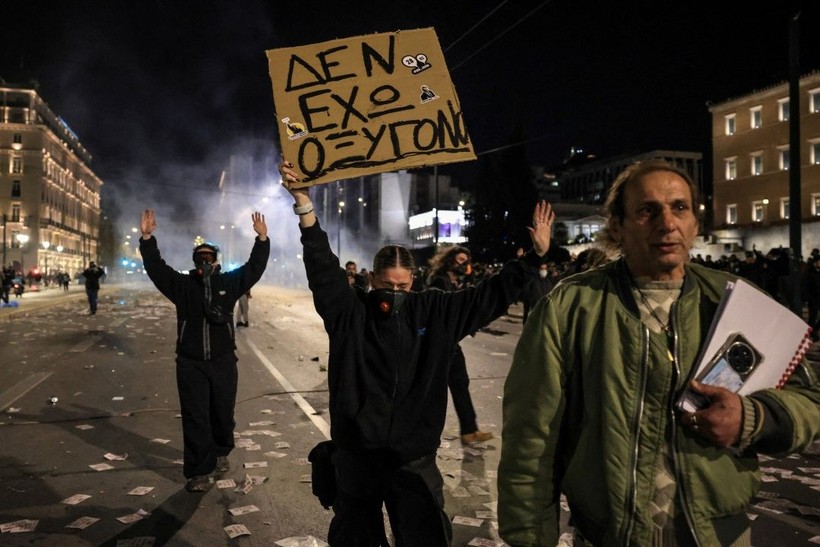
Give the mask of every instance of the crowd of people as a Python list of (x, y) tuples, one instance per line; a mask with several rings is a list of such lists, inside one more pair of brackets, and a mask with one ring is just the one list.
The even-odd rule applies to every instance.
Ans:
[[(606, 203), (608, 222), (602, 249), (591, 248), (575, 257), (550, 251), (553, 213), (548, 203), (535, 204), (530, 232), (534, 248), (499, 266), (474, 264), (466, 246), (444, 250), (425, 267), (417, 267), (407, 249), (391, 244), (378, 251), (365, 277), (351, 260), (343, 269), (314, 213), (309, 192), (291, 163), (280, 163), (281, 182), (294, 199), (294, 212), (298, 217), (308, 284), (330, 340), (330, 361), (328, 366), (332, 446), (310, 462), (332, 469), (313, 490), (334, 494), (319, 499), (334, 512), (328, 535), (330, 545), (387, 545), (381, 511), (385, 507), (397, 545), (450, 545), (451, 527), (443, 507), (442, 478), (435, 461), (450, 389), (455, 404), (453, 379), (463, 375), (459, 341), (504, 313), (514, 301), (523, 301), (527, 316), (504, 389), (498, 511), (500, 536), (510, 545), (555, 545), (558, 540), (561, 493), (567, 495), (578, 545), (752, 545), (746, 511), (760, 486), (759, 453), (782, 455), (806, 449), (820, 433), (820, 383), (805, 362), (782, 389), (764, 389), (746, 396), (693, 381), (695, 359), (727, 281), (741, 274), (704, 264), (690, 254), (697, 232), (698, 192), (689, 174), (668, 163), (648, 160), (625, 170), (613, 184)], [(705, 396), (708, 405), (689, 413), (674, 403), (685, 388)], [(475, 414), (464, 404), (456, 404), (462, 435), (474, 428)]]
[[(820, 381), (804, 360), (781, 388), (762, 389), (746, 395), (693, 381), (697, 357), (727, 281), (743, 277), (784, 302), (798, 290), (814, 322), (820, 312), (820, 250), (798, 269), (803, 282), (794, 284), (796, 260), (787, 252), (747, 252), (743, 261), (728, 255), (716, 261), (691, 254), (697, 232), (698, 191), (689, 174), (673, 165), (652, 159), (627, 168), (613, 183), (606, 201), (607, 226), (597, 246), (575, 255), (556, 251), (551, 229), (556, 216), (548, 202), (533, 203), (530, 246), (503, 264), (478, 264), (463, 245), (441, 249), (426, 265), (417, 266), (408, 248), (387, 244), (374, 255), (370, 271), (335, 255), (294, 166), (285, 160), (278, 167), (298, 221), (308, 287), (329, 339), (328, 386), (331, 439), (311, 450), (314, 492), (333, 513), (327, 537), (332, 546), (390, 546), (383, 521), (385, 509), (396, 546), (450, 546), (453, 526), (445, 510), (443, 479), (436, 461), (450, 396), (457, 411), (463, 445), (494, 439), (494, 434), (478, 428), (461, 341), (508, 312), (513, 302), (523, 303), (523, 327), (504, 386), (498, 477), (498, 533), (509, 546), (556, 545), (559, 537), (562, 495), (566, 496), (577, 545), (752, 545), (748, 510), (762, 483), (758, 454), (781, 456), (806, 450), (820, 435)], [(182, 417), (183, 471), (188, 492), (205, 492), (213, 485), (211, 474), (226, 472), (234, 445), (234, 411), (238, 382), (236, 328), (248, 324), (247, 297), (265, 270), (271, 248), (264, 216), (254, 211), (251, 221), (256, 236), (248, 262), (233, 271), (221, 272), (218, 246), (205, 242), (192, 249), (193, 268), (185, 274), (165, 263), (159, 251), (154, 211), (142, 212), (140, 250), (148, 276), (159, 291), (176, 306), (176, 377)], [(95, 312), (100, 269), (92, 262), (84, 273), (91, 314)], [(684, 409), (675, 403), (686, 389), (705, 397), (702, 408)]]

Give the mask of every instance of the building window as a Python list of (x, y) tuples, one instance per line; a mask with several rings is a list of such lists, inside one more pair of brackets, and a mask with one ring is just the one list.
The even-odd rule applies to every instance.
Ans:
[(21, 157), (13, 157), (11, 164), (11, 174), (23, 174), (23, 162)]
[(820, 112), (820, 88), (809, 91), (809, 104), (811, 113), (816, 113)]
[(731, 204), (726, 206), (726, 224), (737, 224), (737, 204)]
[(763, 157), (761, 151), (752, 155), (751, 160), (751, 174), (754, 176), (760, 176), (763, 172)]
[(810, 163), (815, 165), (820, 164), (820, 140), (810, 141)]
[(789, 198), (780, 198), (780, 217), (783, 219), (789, 219), (789, 212), (790, 202)]
[(762, 106), (757, 106), (750, 109), (750, 120), (751, 128), (754, 129), (760, 128), (762, 124)]
[(756, 201), (752, 203), (752, 218), (753, 222), (760, 222), (764, 221), (765, 205), (763, 201)]
[(790, 159), (790, 152), (789, 148), (781, 148), (778, 150), (779, 158), (778, 165), (780, 170), (784, 170), (785, 171), (789, 169)]
[(16, 204), (12, 204), (11, 218), (11, 222), (20, 222), (20, 204), (18, 203), (14, 203)]
[(22, 134), (18, 133), (14, 133), (13, 135), (12, 148), (15, 150), (21, 150), (22, 148)]
[(21, 197), (21, 181), (19, 180), (12, 181), (11, 197), (13, 198), (17, 198)]
[(731, 114), (726, 116), (725, 117), (725, 135), (734, 135), (736, 131), (736, 114)]
[(778, 102), (778, 117), (779, 121), (789, 121), (789, 110), (790, 106), (789, 99), (779, 99)]
[(812, 194), (811, 199), (811, 214), (814, 216), (820, 216), (820, 194)]
[(737, 177), (737, 163), (736, 158), (730, 158), (725, 160), (725, 180), (735, 180)]

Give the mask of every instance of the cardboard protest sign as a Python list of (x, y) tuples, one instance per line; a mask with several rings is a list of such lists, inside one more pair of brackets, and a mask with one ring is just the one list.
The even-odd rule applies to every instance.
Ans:
[(303, 46), (275, 49), (267, 51), (282, 152), (302, 175), (302, 187), (348, 178), (421, 166), (457, 162), (476, 158), (434, 28), (367, 35)]

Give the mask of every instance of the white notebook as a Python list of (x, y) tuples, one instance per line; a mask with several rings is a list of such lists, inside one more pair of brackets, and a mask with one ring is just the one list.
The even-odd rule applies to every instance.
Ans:
[[(742, 279), (728, 283), (698, 360), (698, 368), (694, 378), (705, 384), (719, 385), (742, 395), (768, 388), (782, 388), (811, 345), (811, 328), (802, 318), (761, 291)], [(708, 404), (702, 397), (687, 388), (678, 402), (679, 408), (691, 412)]]

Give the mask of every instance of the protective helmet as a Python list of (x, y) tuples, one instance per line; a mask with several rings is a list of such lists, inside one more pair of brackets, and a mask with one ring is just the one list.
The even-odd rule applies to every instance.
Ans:
[(193, 263), (197, 263), (198, 254), (203, 253), (209, 253), (213, 255), (213, 259), (212, 262), (216, 262), (218, 258), (219, 248), (217, 245), (207, 242), (205, 242), (194, 247), (192, 254)]

